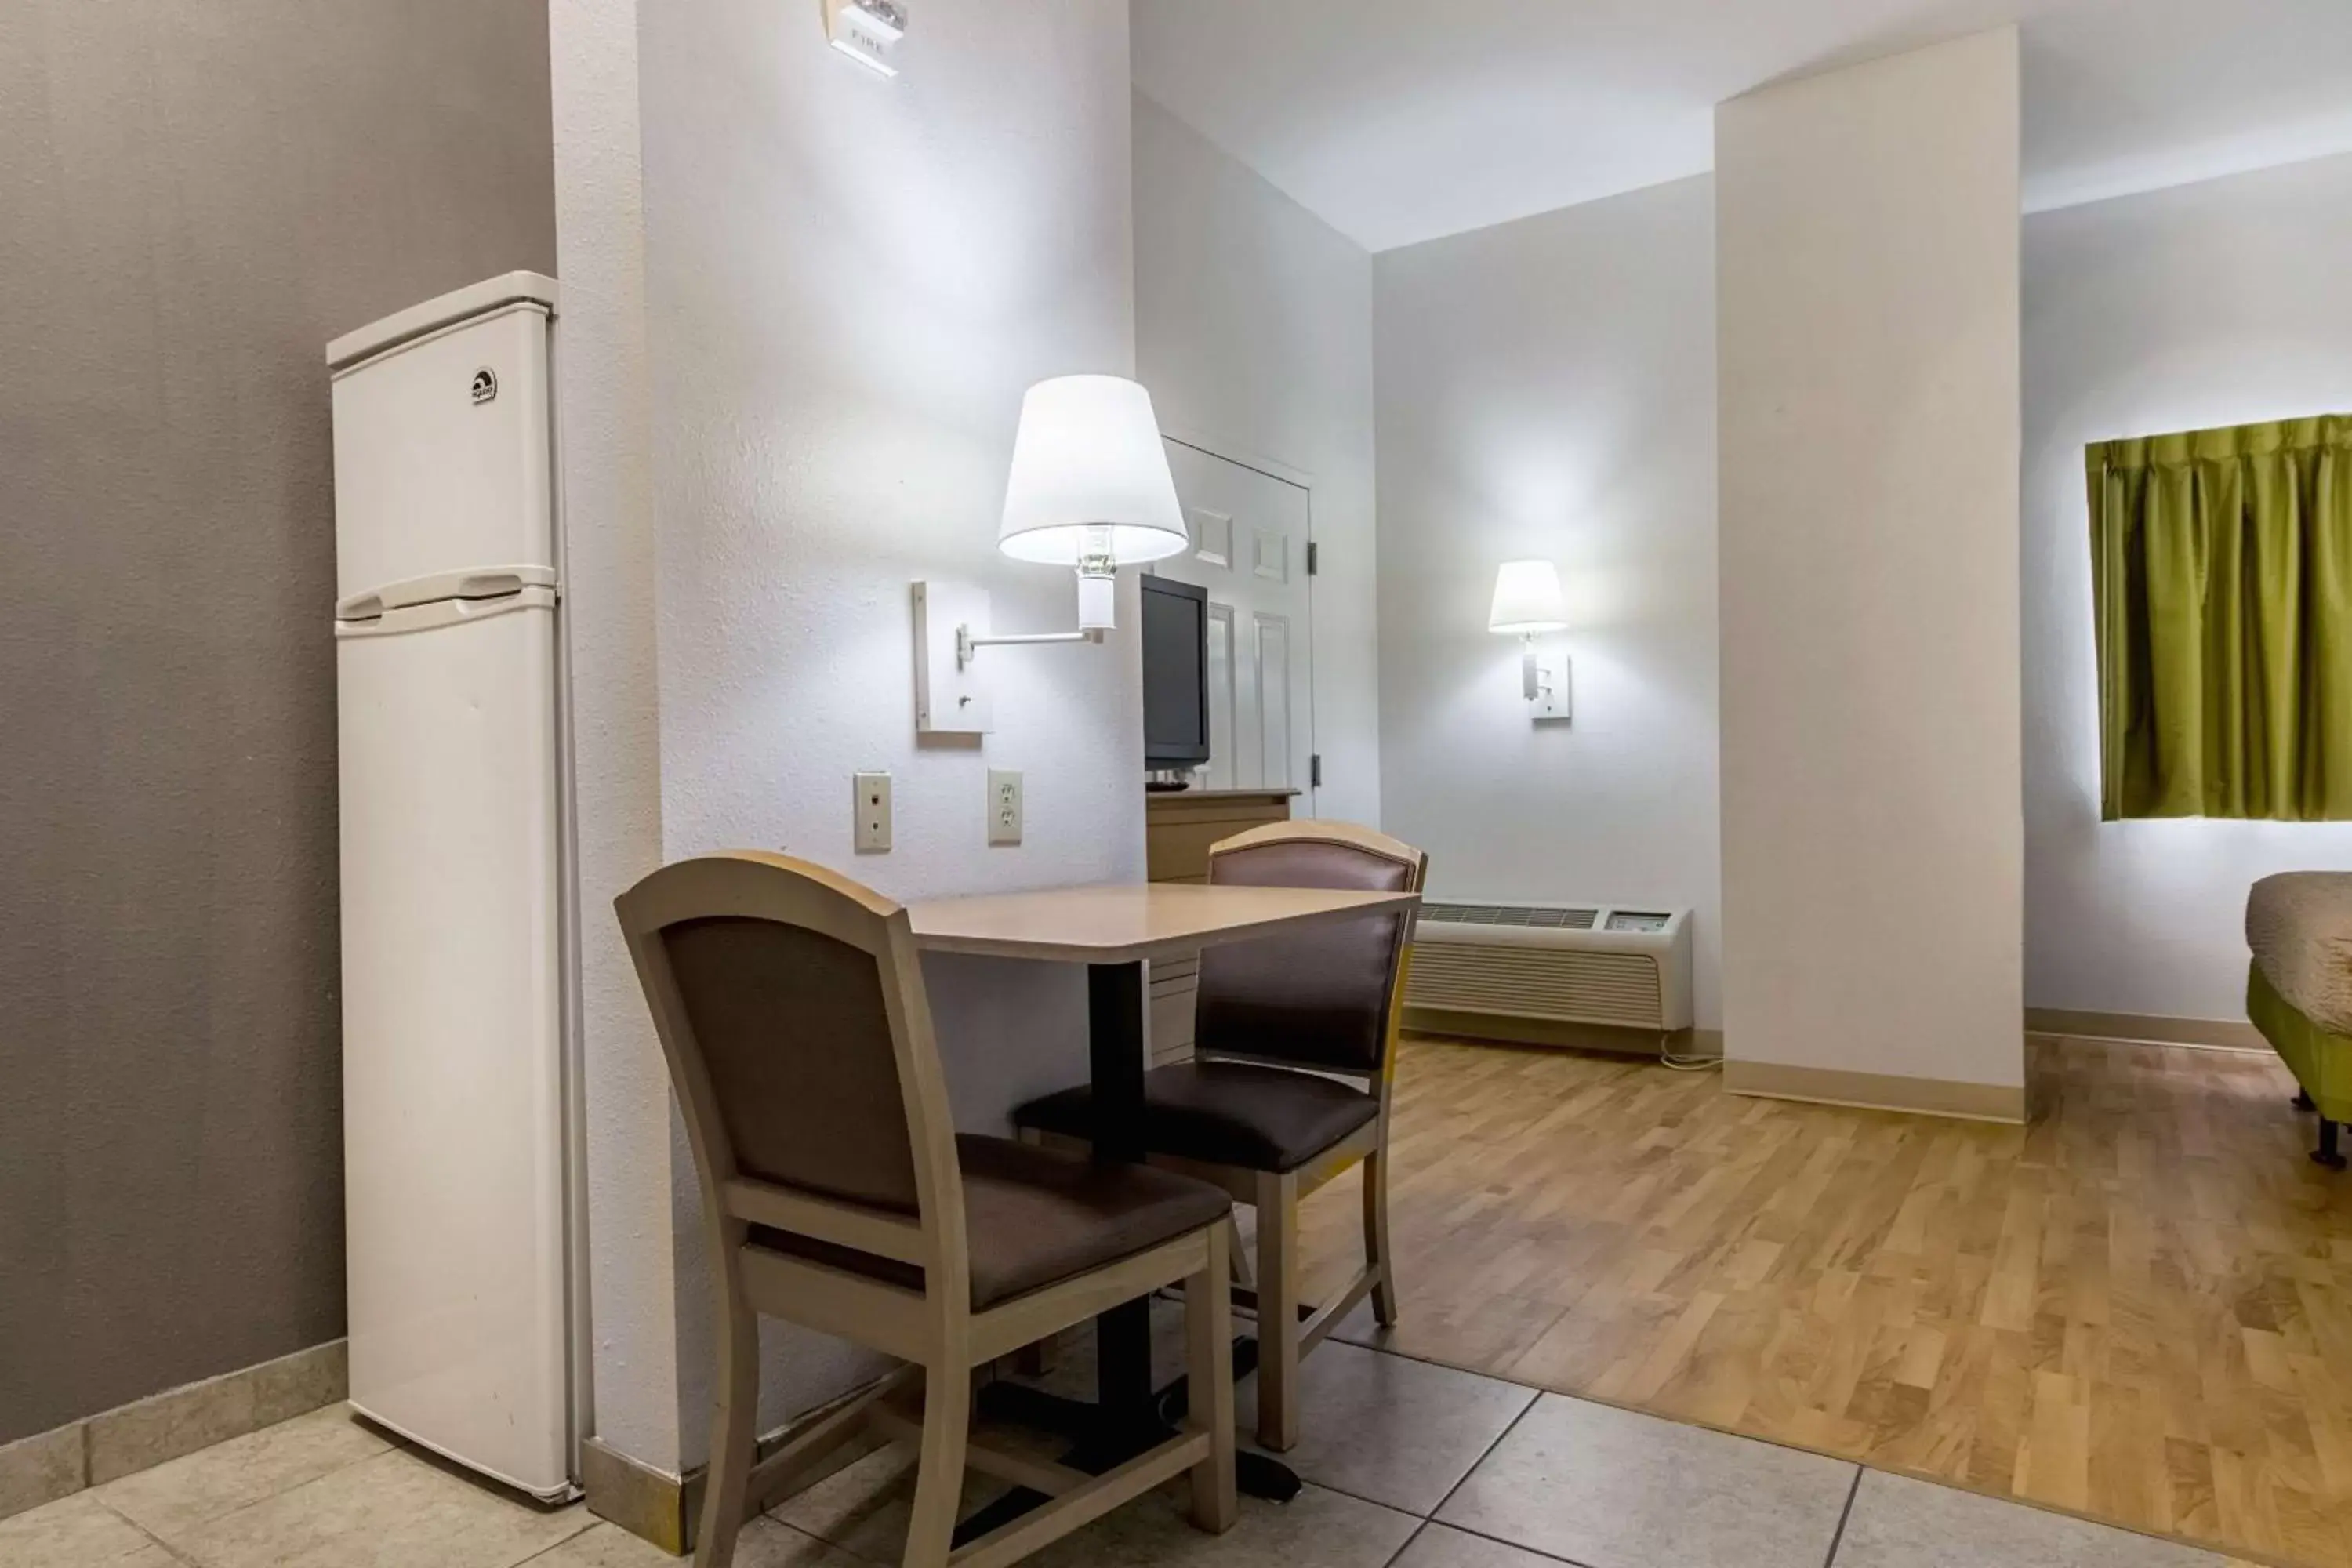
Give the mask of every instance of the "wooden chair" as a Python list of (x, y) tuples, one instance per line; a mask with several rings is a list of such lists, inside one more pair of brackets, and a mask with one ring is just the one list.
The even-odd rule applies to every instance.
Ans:
[[(729, 1565), (752, 1484), (761, 1312), (852, 1340), (911, 1363), (898, 1376), (824, 1417), (758, 1467), (759, 1496), (771, 1498), (817, 1471), (827, 1453), (868, 1429), (919, 1444), (919, 1470), (904, 1562), (911, 1568), (998, 1568), (1188, 1470), (1195, 1523), (1223, 1532), (1236, 1514), (1225, 1195), (1212, 1186), (1139, 1165), (1102, 1165), (1004, 1140), (954, 1134), (918, 958), (905, 911), (871, 891), (816, 866), (770, 854), (739, 853), (693, 858), (655, 872), (615, 901), (685, 1116), (698, 1175), (719, 1314), (717, 1402), (697, 1564)], [(986, 1449), (969, 1440), (972, 1369), (1118, 1303), (1184, 1281), (1193, 1417), (1185, 1430), (1100, 1477)], [(950, 1547), (965, 1466), (1047, 1495), (1046, 1504), (961, 1548)], [(919, 1416), (898, 1403), (920, 1377)]]
[[(1344, 925), (1206, 950), (1199, 973), (1194, 1059), (1148, 1073), (1146, 1140), (1153, 1164), (1210, 1181), (1257, 1211), (1255, 1290), (1235, 1292), (1256, 1308), (1258, 1326), (1258, 1442), (1279, 1452), (1298, 1439), (1298, 1361), (1369, 1293), (1381, 1325), (1396, 1323), (1397, 1304), (1387, 1220), (1387, 1152), (1395, 1047), (1413, 912), (1375, 914)], [(1220, 842), (1210, 850), (1210, 883), (1420, 892), (1428, 858), (1402, 842), (1352, 825), (1306, 820), (1268, 824)], [(1303, 1318), (1299, 1305), (1299, 1202), (1360, 1162), (1363, 1174), (1364, 1268), (1344, 1290)], [(1023, 1106), (1013, 1118), (1028, 1135), (1049, 1147), (1079, 1147), (1091, 1135), (1091, 1092), (1083, 1085)]]

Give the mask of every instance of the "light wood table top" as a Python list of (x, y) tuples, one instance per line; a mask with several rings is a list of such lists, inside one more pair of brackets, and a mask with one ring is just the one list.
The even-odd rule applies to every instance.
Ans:
[(907, 907), (914, 936), (923, 950), (1011, 958), (1108, 964), (1190, 954), (1206, 947), (1342, 921), (1370, 911), (1413, 905), (1418, 895), (1302, 889), (1141, 883), (1086, 886), (918, 901)]

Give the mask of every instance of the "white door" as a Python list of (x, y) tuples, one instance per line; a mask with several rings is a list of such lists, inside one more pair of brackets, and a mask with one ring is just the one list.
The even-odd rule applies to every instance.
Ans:
[(436, 602), (338, 626), (345, 1158), (350, 1397), (369, 1416), (458, 1461), (540, 1496), (560, 1495), (570, 1483), (554, 599), (551, 590), (533, 587), (505, 600)]
[(1204, 786), (1214, 789), (1293, 788), (1303, 792), (1301, 816), (1311, 816), (1312, 688), (1308, 552), (1312, 498), (1306, 489), (1171, 438), (1164, 444), (1192, 541), (1190, 552), (1156, 563), (1157, 574), (1208, 591), (1211, 760), (1205, 771)]

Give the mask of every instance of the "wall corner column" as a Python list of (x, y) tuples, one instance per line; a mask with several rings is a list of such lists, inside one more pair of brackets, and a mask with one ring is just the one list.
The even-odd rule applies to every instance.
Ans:
[(665, 1067), (610, 905), (617, 893), (660, 863), (662, 845), (651, 408), (647, 343), (636, 0), (549, 0), (558, 260), (562, 296), (557, 383), (567, 548), (564, 591), (573, 717), (580, 910), (580, 1018), (583, 1057), (593, 1402), (583, 1433), (648, 1469), (676, 1475), (681, 1460), (672, 1110)]
[(2020, 514), (2021, 319), (2020, 63), (2017, 30), (2008, 27), (1764, 89), (1720, 106), (1717, 115), (1724, 972), (1727, 1080), (1734, 1089), (2011, 1120), (2023, 1116)]

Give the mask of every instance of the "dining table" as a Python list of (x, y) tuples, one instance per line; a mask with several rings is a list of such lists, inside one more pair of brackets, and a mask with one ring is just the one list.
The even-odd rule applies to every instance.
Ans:
[[(1192, 957), (1206, 948), (1282, 936), (1414, 905), (1418, 894), (1185, 883), (1117, 883), (935, 899), (907, 906), (913, 936), (921, 951), (1085, 966), (1087, 972), (1089, 1072), (1095, 1112), (1094, 1159), (1138, 1163), (1146, 1158), (1147, 966), (1152, 961)], [(1097, 1398), (1091, 1402), (1063, 1399), (1015, 1383), (992, 1385), (987, 1407), (1003, 1417), (1062, 1433), (1074, 1444), (1064, 1463), (1088, 1473), (1103, 1473), (1164, 1439), (1183, 1412), (1182, 1383), (1160, 1390), (1152, 1384), (1150, 1301), (1147, 1298), (1113, 1307), (1097, 1319)], [(1297, 1475), (1273, 1456), (1245, 1450), (1239, 1458), (1237, 1481), (1244, 1494), (1286, 1502), (1300, 1489)], [(974, 1539), (1047, 1500), (1018, 1489), (962, 1522), (958, 1540)], [(1255, 1340), (1244, 1335), (1234, 1342), (1236, 1379), (1255, 1364)]]

